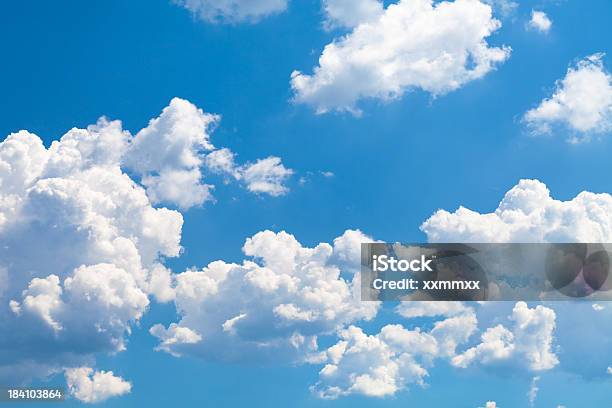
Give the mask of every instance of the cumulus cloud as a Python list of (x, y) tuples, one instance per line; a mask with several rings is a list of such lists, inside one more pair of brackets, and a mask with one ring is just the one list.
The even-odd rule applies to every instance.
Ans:
[(501, 324), (488, 329), (483, 333), (479, 344), (453, 357), (450, 361), (454, 366), (464, 368), (475, 363), (486, 365), (515, 365), (533, 371), (540, 371), (552, 369), (560, 362), (552, 349), (553, 345), (556, 315), (552, 309), (539, 305), (534, 308), (529, 308), (525, 302), (517, 302), (510, 318), (513, 324), (512, 331)]
[(495, 401), (488, 401), (487, 403), (486, 401), (485, 407), (480, 407), (483, 408), (501, 408), (499, 407), (498, 407)]
[(131, 384), (120, 377), (114, 375), (112, 371), (95, 371), (89, 367), (79, 367), (64, 370), (69, 393), (77, 399), (86, 403), (96, 403), (104, 401), (112, 397), (123, 395), (131, 391)]
[[(486, 41), (502, 24), (492, 16), (492, 7), (475, 0), (462, 0), (435, 3), (431, 0), (402, 0), (395, 4), (390, 4), (381, 14), (374, 6), (371, 18), (360, 23), (346, 36), (336, 39), (325, 47), (313, 74), (309, 75), (298, 71), (292, 72), (291, 81), (295, 102), (311, 105), (319, 113), (335, 110), (360, 113), (356, 105), (359, 100), (372, 98), (386, 100), (397, 99), (411, 89), (421, 89), (435, 96), (450, 92), (473, 80), (481, 78), (510, 56), (510, 47), (490, 47)], [(359, 1), (360, 5), (373, 3)], [(331, 2), (343, 6), (343, 2)], [(363, 20), (363, 15), (355, 18)]]
[(287, 7), (288, 0), (171, 0), (176, 4), (187, 9), (195, 16), (205, 21), (213, 23), (223, 23), (256, 22), (267, 16), (283, 12)]
[(611, 375), (612, 375), (612, 366), (609, 366), (607, 369), (607, 373)]
[[(369, 320), (375, 316), (379, 306), (377, 302), (359, 302), (359, 274), (345, 267), (348, 254), (358, 254), (359, 244), (356, 237), (363, 235), (356, 231), (348, 231), (331, 245), (323, 242), (312, 248), (302, 246), (291, 234), (263, 231), (246, 240), (242, 251), (250, 258), (239, 264), (216, 261), (201, 270), (190, 270), (176, 275), (175, 304), (181, 319), (167, 328), (157, 324), (149, 332), (160, 339), (159, 349), (177, 355), (186, 354), (215, 359), (231, 360), (249, 358), (273, 358), (278, 361), (302, 361), (314, 358), (317, 352), (317, 335), (332, 334), (337, 330), (359, 320)], [(372, 240), (364, 236), (366, 242)]]
[(341, 27), (346, 28), (352, 28), (362, 23), (376, 20), (383, 14), (384, 10), (383, 2), (379, 0), (323, 0), (323, 6), (326, 18), (324, 25), (328, 29)]
[[(319, 381), (312, 387), (312, 391), (321, 398), (335, 398), (352, 394), (358, 394), (374, 397), (382, 397), (392, 395), (404, 389), (410, 384), (424, 385), (428, 372), (426, 367), (432, 365), (435, 359), (450, 358), (456, 355), (456, 347), (467, 342), (477, 328), (476, 316), (472, 308), (462, 306), (461, 310), (448, 308), (446, 310), (451, 317), (436, 321), (429, 332), (424, 332), (419, 328), (409, 330), (398, 324), (384, 326), (377, 335), (368, 335), (360, 328), (352, 326), (339, 332), (339, 341), (325, 352), (323, 361), (326, 365), (319, 371)], [(442, 315), (446, 312), (426, 305), (427, 313), (410, 313), (408, 317), (434, 316)]]
[(400, 325), (387, 325), (376, 335), (368, 335), (359, 328), (352, 325), (339, 333), (340, 341), (326, 351), (327, 363), (319, 373), (319, 382), (311, 388), (319, 397), (333, 399), (343, 395), (358, 394), (374, 397), (381, 397), (394, 394), (411, 383), (424, 384), (424, 379), (428, 374), (427, 370), (421, 365), (420, 360), (433, 358), (437, 351), (437, 343), (434, 337), (418, 330), (408, 330)]
[(605, 68), (602, 60), (605, 55), (600, 53), (589, 56), (569, 68), (564, 78), (556, 82), (553, 94), (550, 98), (545, 99), (535, 108), (528, 111), (524, 116), (524, 120), (534, 133), (539, 134), (551, 133), (555, 128), (562, 127), (569, 129), (575, 135), (572, 140), (577, 141), (588, 137), (588, 135), (606, 133), (612, 130), (612, 76)]
[(550, 29), (552, 25), (552, 22), (545, 12), (540, 11), (532, 10), (531, 19), (528, 24), (528, 27), (536, 30), (543, 33), (547, 33)]
[(247, 163), (243, 165), (237, 165), (235, 162), (235, 154), (228, 149), (219, 149), (206, 156), (206, 163), (208, 167), (212, 172), (236, 179), (242, 182), (249, 191), (259, 194), (261, 193), (268, 194), (272, 196), (278, 196), (286, 194), (288, 190), (284, 183), (293, 174), (293, 170), (285, 168), (281, 161), (278, 157), (271, 156), (267, 158), (258, 160), (254, 163)]
[(147, 189), (147, 194), (153, 203), (177, 205), (181, 210), (199, 205), (212, 198), (211, 190), (215, 187), (203, 181), (202, 169), (207, 166), (213, 173), (227, 173), (238, 179), (245, 179), (246, 186), (249, 191), (277, 196), (286, 193), (289, 189), (283, 184), (293, 172), (282, 165), (280, 158), (274, 157), (259, 160), (254, 164), (236, 165), (234, 161), (235, 154), (226, 148), (215, 149), (210, 139), (210, 133), (220, 120), (219, 116), (206, 113), (189, 102), (179, 98), (174, 98), (157, 119), (151, 120), (148, 126), (137, 133), (131, 142), (123, 159), (123, 165), (141, 177), (141, 182)]
[(609, 242), (612, 238), (612, 197), (608, 194), (597, 194), (583, 191), (570, 201), (560, 201), (552, 198), (546, 186), (538, 180), (521, 180), (518, 184), (508, 191), (494, 212), (483, 214), (461, 207), (452, 213), (444, 210), (439, 210), (422, 224), (421, 228), (426, 234), (429, 241), (434, 242)]
[[(39, 137), (26, 131), (9, 135), (0, 145), (0, 310), (0, 339), (0, 375), (10, 375), (12, 382), (26, 380), (32, 375), (44, 376), (66, 366), (73, 367), (88, 363), (96, 352), (114, 352), (123, 350), (132, 326), (139, 321), (148, 308), (151, 296), (164, 303), (175, 298), (173, 274), (163, 265), (164, 259), (179, 256), (183, 217), (178, 211), (153, 206), (161, 201), (185, 208), (201, 200), (199, 188), (206, 188), (201, 179), (206, 155), (216, 151), (210, 140), (209, 132), (217, 117), (205, 113), (187, 101), (175, 98), (159, 117), (134, 136), (122, 129), (121, 122), (103, 119), (85, 129), (72, 129), (46, 148)], [(264, 177), (264, 181), (281, 185), (278, 179)]]
[[(129, 134), (121, 129), (120, 123), (102, 120), (97, 124), (86, 129), (73, 129), (46, 149), (39, 137), (24, 131), (10, 135), (0, 145), (0, 166), (7, 171), (0, 173), (0, 265), (8, 277), (0, 313), (3, 322), (0, 355), (3, 369), (21, 364), (24, 359), (33, 360), (37, 375), (45, 375), (61, 366), (78, 363), (93, 352), (122, 350), (125, 344), (124, 337), (146, 309), (149, 303), (147, 287), (152, 269), (158, 265), (162, 257), (173, 257), (179, 255), (182, 220), (181, 213), (163, 208), (154, 208), (144, 190), (120, 169), (120, 161), (129, 143)], [(13, 376), (14, 381), (22, 380)]]

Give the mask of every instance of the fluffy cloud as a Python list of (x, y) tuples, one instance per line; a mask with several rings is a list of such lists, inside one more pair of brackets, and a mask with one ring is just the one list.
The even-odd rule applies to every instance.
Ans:
[(120, 123), (103, 120), (87, 129), (73, 129), (46, 149), (38, 137), (24, 131), (11, 135), (0, 144), (0, 166), (7, 171), (0, 173), (0, 253), (0, 266), (7, 275), (0, 315), (4, 323), (1, 331), (0, 358), (3, 369), (21, 364), (24, 359), (33, 360), (37, 375), (45, 375), (63, 365), (78, 364), (93, 352), (124, 349), (124, 337), (148, 307), (148, 285), (152, 268), (158, 266), (161, 258), (179, 255), (182, 217), (178, 212), (152, 206), (144, 190), (120, 170), (120, 160), (129, 142), (129, 134), (121, 129)]
[(384, 7), (382, 1), (378, 0), (323, 0), (323, 6), (326, 17), (325, 23), (325, 27), (329, 29), (339, 27), (352, 28), (362, 23), (374, 21), (380, 17), (384, 11)]
[(488, 329), (483, 333), (479, 344), (452, 358), (451, 363), (455, 366), (464, 368), (477, 362), (484, 365), (501, 364), (516, 365), (534, 371), (550, 370), (560, 362), (552, 349), (556, 322), (556, 314), (552, 309), (539, 305), (531, 309), (523, 302), (517, 302), (509, 319), (514, 323), (511, 331), (501, 324)]
[[(395, 4), (390, 5), (381, 13), (374, 10), (374, 17), (356, 26), (351, 33), (326, 45), (312, 76), (295, 70), (292, 74), (291, 81), (295, 101), (313, 106), (319, 114), (332, 110), (359, 112), (356, 104), (360, 99), (374, 98), (388, 100), (401, 97), (408, 90), (421, 89), (434, 95), (441, 95), (454, 90), (471, 81), (482, 77), (510, 56), (510, 48), (489, 47), (486, 39), (502, 25), (493, 17), (491, 7), (476, 0), (460, 0), (436, 3), (431, 0), (402, 0)], [(332, 2), (337, 5), (345, 3)]]
[(486, 403), (484, 408), (499, 408), (496, 403), (495, 401), (490, 401), (486, 402)]
[(507, 192), (495, 211), (491, 213), (481, 214), (463, 207), (451, 213), (441, 209), (422, 224), (421, 228), (427, 235), (429, 241), (435, 242), (609, 242), (612, 238), (612, 197), (608, 194), (596, 194), (584, 191), (570, 201), (560, 201), (552, 198), (546, 186), (537, 180), (522, 180)]
[(607, 373), (611, 375), (612, 375), (612, 366), (609, 366), (607, 369)]
[(173, 0), (174, 3), (189, 10), (196, 16), (207, 22), (218, 23), (256, 22), (269, 15), (279, 13), (285, 10), (287, 6), (287, 0)]
[(554, 127), (565, 127), (577, 135), (573, 140), (580, 140), (591, 134), (605, 133), (612, 130), (612, 76), (604, 67), (602, 60), (604, 54), (594, 54), (582, 60), (568, 70), (565, 78), (557, 82), (552, 97), (543, 100), (536, 108), (530, 110), (524, 115), (524, 119), (534, 133), (551, 133)]
[(124, 166), (141, 176), (141, 182), (147, 189), (147, 194), (153, 203), (170, 204), (185, 209), (198, 205), (212, 198), (211, 191), (213, 186), (203, 182), (202, 168), (207, 166), (213, 172), (230, 174), (237, 179), (244, 179), (246, 186), (249, 191), (277, 196), (285, 193), (289, 190), (283, 184), (293, 171), (285, 168), (278, 157), (269, 157), (250, 164), (239, 166), (234, 163), (235, 154), (226, 148), (216, 150), (210, 139), (210, 132), (220, 119), (218, 115), (207, 114), (186, 100), (174, 98), (168, 107), (164, 108), (160, 116), (152, 120), (147, 127), (138, 132), (131, 142), (123, 159)]
[[(9, 375), (13, 381), (27, 380), (31, 374), (44, 376), (60, 369), (88, 364), (95, 353), (119, 351), (125, 349), (126, 337), (148, 308), (150, 295), (163, 302), (174, 299), (173, 276), (163, 265), (164, 259), (179, 256), (183, 217), (178, 211), (153, 206), (158, 200), (186, 207), (201, 201), (201, 169), (206, 168), (204, 151), (209, 154), (216, 151), (209, 138), (210, 126), (219, 119), (207, 114), (183, 99), (174, 99), (161, 115), (134, 136), (122, 129), (121, 122), (103, 119), (85, 129), (72, 129), (46, 149), (39, 137), (26, 131), (9, 135), (0, 145), (0, 321), (0, 375)], [(282, 183), (274, 175), (261, 178), (282, 190)], [(130, 177), (139, 176), (146, 189)]]
[(111, 397), (118, 396), (131, 392), (131, 384), (120, 377), (115, 376), (112, 371), (107, 372), (103, 371), (95, 371), (91, 368), (87, 367), (80, 367), (65, 370), (65, 377), (70, 394), (80, 401), (87, 403), (95, 403), (104, 401)]
[(407, 318), (439, 316), (451, 316), (435, 322), (429, 332), (425, 332), (418, 328), (409, 330), (399, 324), (385, 325), (377, 335), (368, 335), (360, 328), (351, 326), (338, 332), (339, 341), (325, 351), (321, 362), (325, 364), (319, 373), (319, 380), (311, 389), (318, 397), (331, 399), (352, 394), (358, 394), (374, 397), (382, 397), (392, 395), (404, 389), (410, 384), (424, 385), (424, 381), (428, 373), (426, 367), (433, 365), (434, 359), (451, 358), (456, 355), (456, 347), (467, 342), (477, 328), (476, 314), (473, 309), (460, 303), (455, 303), (458, 307), (451, 306), (452, 302), (440, 302), (443, 306), (437, 307), (431, 302), (407, 302), (397, 310)]
[(534, 29), (543, 33), (547, 33), (550, 29), (552, 25), (552, 21), (549, 18), (545, 12), (540, 11), (532, 10), (531, 19), (528, 24), (528, 27)]
[[(362, 235), (367, 242), (372, 240), (355, 231), (348, 231), (331, 245), (322, 243), (312, 248), (303, 247), (293, 236), (284, 232), (263, 231), (246, 240), (242, 251), (250, 258), (239, 264), (216, 261), (201, 270), (189, 270), (176, 276), (175, 303), (181, 319), (167, 328), (157, 324), (149, 331), (161, 341), (158, 348), (176, 355), (187, 354), (226, 360), (273, 357), (278, 361), (295, 361), (313, 359), (317, 352), (317, 335), (331, 334), (349, 324), (363, 319), (368, 320), (376, 315), (378, 302), (359, 302), (359, 275), (344, 267), (347, 255), (358, 253), (360, 244), (354, 239)], [(349, 242), (357, 247), (349, 249)]]
[(206, 156), (206, 163), (209, 169), (215, 173), (231, 177), (242, 182), (249, 191), (258, 194), (262, 193), (277, 196), (283, 195), (287, 193), (288, 189), (284, 184), (289, 177), (293, 174), (293, 170), (285, 168), (278, 157), (271, 156), (267, 158), (258, 160), (254, 163), (249, 163), (242, 165), (237, 165), (234, 160), (236, 155), (228, 149), (219, 149)]
[(319, 397), (331, 399), (350, 394), (359, 394), (375, 397), (381, 397), (394, 394), (410, 383), (424, 384), (424, 378), (429, 374), (419, 361), (433, 358), (437, 351), (437, 342), (430, 334), (408, 330), (400, 325), (387, 325), (376, 335), (367, 335), (359, 327), (351, 326), (339, 333), (340, 341), (327, 350), (327, 363), (319, 374), (319, 382), (311, 388)]

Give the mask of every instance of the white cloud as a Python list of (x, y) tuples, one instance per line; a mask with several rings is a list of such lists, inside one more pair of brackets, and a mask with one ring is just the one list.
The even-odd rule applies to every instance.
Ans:
[(383, 2), (379, 0), (323, 0), (323, 6), (326, 17), (324, 25), (329, 29), (339, 27), (352, 28), (362, 23), (376, 20), (383, 14), (384, 10)]
[(331, 399), (352, 394), (360, 394), (373, 397), (382, 397), (394, 394), (411, 383), (424, 384), (424, 378), (429, 374), (418, 360), (433, 358), (437, 351), (437, 343), (434, 337), (418, 330), (408, 330), (400, 325), (387, 325), (376, 335), (367, 335), (359, 327), (351, 326), (339, 333), (340, 341), (327, 350), (327, 363), (319, 373), (319, 382), (311, 388), (319, 397)]
[(543, 33), (547, 33), (550, 29), (552, 25), (552, 21), (549, 18), (545, 12), (540, 11), (532, 10), (531, 19), (528, 24), (528, 27), (536, 30)]
[(183, 344), (194, 344), (199, 342), (202, 340), (202, 336), (194, 331), (186, 327), (181, 327), (174, 323), (166, 329), (162, 324), (157, 324), (150, 328), (150, 333), (162, 341), (160, 343), (155, 349), (165, 351), (178, 358), (180, 355), (172, 350), (172, 346)]
[(382, 397), (392, 395), (413, 383), (424, 385), (425, 378), (428, 374), (426, 367), (432, 365), (435, 359), (453, 357), (458, 346), (467, 342), (470, 336), (476, 331), (477, 325), (476, 316), (472, 308), (465, 307), (460, 311), (454, 310), (450, 313), (452, 317), (437, 321), (429, 332), (424, 332), (419, 328), (409, 330), (398, 324), (384, 326), (377, 335), (368, 335), (360, 328), (352, 326), (339, 332), (340, 341), (326, 351), (323, 360), (324, 366), (319, 373), (319, 380), (311, 389), (321, 398), (335, 398), (352, 394), (360, 394), (372, 397)]
[[(4, 341), (0, 351), (3, 372), (11, 373), (10, 367), (22, 365), (24, 360), (31, 359), (35, 373), (18, 372), (24, 376), (37, 375), (44, 376), (62, 366), (82, 363), (91, 353), (122, 350), (125, 343), (124, 337), (146, 309), (149, 301), (147, 288), (151, 272), (159, 263), (160, 257), (173, 257), (179, 255), (182, 220), (180, 213), (163, 208), (153, 208), (143, 189), (122, 172), (119, 162), (129, 143), (129, 134), (121, 129), (121, 123), (103, 120), (87, 129), (73, 129), (46, 149), (38, 137), (24, 131), (8, 136), (0, 145), (0, 167), (7, 170), (0, 173), (0, 258), (0, 268), (5, 270), (8, 278), (3, 297), (6, 301), (0, 309), (0, 318), (5, 322), (0, 332)], [(44, 353), (29, 351), (44, 348)], [(17, 343), (21, 352), (13, 352)]]
[(486, 401), (485, 407), (479, 407), (482, 408), (501, 408), (499, 407), (498, 407), (495, 401), (488, 401), (487, 403)]
[(534, 406), (537, 396), (539, 389), (539, 388), (537, 384), (540, 379), (539, 375), (532, 378), (532, 379), (529, 391), (528, 391), (527, 395), (529, 402), (530, 406)]
[(555, 89), (551, 97), (542, 101), (539, 106), (528, 111), (524, 116), (524, 120), (532, 129), (534, 133), (551, 133), (555, 126), (566, 127), (578, 136), (573, 140), (585, 139), (590, 134), (605, 133), (612, 130), (612, 76), (604, 67), (602, 60), (604, 54), (594, 54), (582, 60), (568, 70), (565, 78), (556, 82)]
[(265, 17), (274, 14), (282, 12), (287, 8), (288, 0), (173, 0), (174, 3), (185, 8), (201, 19), (208, 22), (215, 23), (223, 23), (256, 22)]
[(226, 148), (214, 151), (206, 156), (206, 165), (212, 172), (231, 177), (242, 182), (248, 190), (254, 193), (264, 193), (273, 196), (279, 196), (287, 193), (288, 189), (284, 184), (289, 177), (293, 174), (293, 170), (285, 168), (281, 162), (280, 158), (273, 156), (264, 159), (260, 159), (253, 163), (249, 163), (242, 165), (235, 164), (235, 154)]
[(95, 403), (104, 401), (112, 397), (123, 395), (131, 391), (131, 384), (120, 377), (115, 376), (112, 371), (95, 371), (91, 368), (87, 367), (81, 367), (77, 368), (65, 369), (65, 375), (69, 392), (72, 396), (81, 401), (87, 403)]
[(257, 193), (264, 193), (274, 196), (282, 195), (288, 191), (284, 183), (293, 174), (292, 170), (285, 168), (278, 157), (270, 157), (258, 160), (255, 164), (238, 165), (234, 162), (235, 154), (226, 148), (217, 149), (211, 144), (210, 133), (220, 120), (219, 116), (206, 113), (189, 102), (179, 98), (174, 98), (157, 119), (151, 120), (148, 126), (137, 133), (131, 142), (123, 159), (123, 165), (141, 176), (141, 182), (147, 189), (147, 194), (153, 203), (175, 205), (182, 209), (193, 207), (212, 199), (213, 186), (204, 182), (202, 171), (206, 167), (213, 173), (228, 174), (238, 180), (243, 180), (248, 190)]
[(443, 357), (451, 357), (455, 356), (457, 347), (467, 341), (477, 329), (477, 319), (473, 310), (469, 308), (461, 314), (453, 316), (435, 323), (431, 333), (437, 340), (439, 345), (439, 354)]
[(248, 190), (254, 193), (265, 193), (274, 196), (279, 196), (285, 194), (288, 190), (283, 184), (287, 178), (293, 174), (293, 171), (284, 167), (278, 157), (267, 157), (269, 158), (259, 160), (254, 163), (243, 166), (240, 170), (240, 177), (246, 184)]
[(450, 92), (473, 80), (482, 77), (510, 56), (510, 48), (489, 47), (486, 39), (502, 25), (493, 17), (491, 7), (475, 0), (460, 0), (433, 4), (433, 0), (401, 0), (396, 4), (389, 5), (377, 18), (359, 25), (349, 34), (334, 41), (326, 46), (312, 75), (296, 71), (292, 72), (291, 81), (295, 101), (313, 106), (319, 114), (332, 110), (360, 112), (356, 105), (359, 100), (371, 98), (387, 100), (399, 98), (408, 90), (421, 89), (436, 96)]
[(612, 366), (609, 366), (607, 369), (607, 373), (611, 375), (612, 375)]
[(537, 180), (521, 180), (518, 184), (508, 191), (494, 212), (483, 214), (461, 207), (453, 213), (442, 210), (438, 211), (422, 224), (421, 228), (431, 242), (610, 242), (612, 238), (612, 197), (608, 194), (596, 194), (583, 191), (570, 201), (560, 201), (552, 198), (546, 186)]
[[(26, 131), (10, 134), (0, 145), (0, 319), (4, 322), (0, 332), (3, 342), (0, 348), (0, 375), (25, 375), (46, 376), (62, 367), (86, 364), (94, 353), (119, 351), (125, 349), (126, 337), (148, 308), (150, 295), (162, 302), (173, 301), (175, 280), (172, 273), (162, 265), (164, 259), (180, 255), (183, 218), (179, 212), (165, 208), (157, 208), (152, 205), (162, 200), (186, 208), (202, 200), (197, 188), (208, 188), (201, 180), (201, 169), (206, 167), (204, 152), (210, 154), (216, 151), (210, 140), (209, 129), (218, 117), (205, 113), (187, 101), (175, 98), (159, 117), (134, 136), (122, 129), (121, 122), (102, 119), (85, 129), (72, 129), (46, 148), (39, 137)], [(273, 176), (261, 176), (260, 180), (274, 184), (279, 191), (283, 187), (274, 169), (283, 166), (277, 160), (272, 167)], [(129, 176), (141, 175), (147, 190)], [(43, 347), (46, 352), (28, 352)], [(33, 372), (21, 368), (31, 366)]]
[(552, 349), (554, 337), (556, 314), (552, 309), (539, 305), (531, 310), (525, 302), (517, 302), (509, 319), (514, 323), (511, 331), (501, 324), (488, 329), (483, 333), (479, 344), (453, 357), (450, 362), (455, 366), (464, 368), (477, 362), (484, 365), (513, 365), (533, 371), (540, 371), (552, 369), (560, 362)]
[[(317, 336), (332, 333), (348, 324), (361, 320), (369, 320), (375, 316), (379, 306), (377, 302), (359, 302), (359, 275), (346, 268), (348, 254), (359, 254), (359, 235), (368, 242), (372, 240), (355, 231), (348, 231), (331, 245), (322, 243), (312, 248), (303, 247), (293, 236), (284, 232), (263, 231), (246, 240), (243, 251), (250, 259), (238, 264), (216, 261), (201, 270), (189, 270), (176, 276), (175, 303), (181, 320), (167, 329), (157, 325), (150, 332), (161, 340), (159, 349), (176, 354), (200, 355), (206, 358), (229, 360), (242, 359), (249, 355), (253, 358), (273, 358), (277, 361), (309, 360), (317, 351)], [(185, 341), (184, 338), (197, 339), (192, 333), (202, 337), (199, 341)]]
[(593, 304), (592, 305), (593, 310), (597, 311), (601, 311), (605, 309), (605, 307), (600, 304), (595, 303)]

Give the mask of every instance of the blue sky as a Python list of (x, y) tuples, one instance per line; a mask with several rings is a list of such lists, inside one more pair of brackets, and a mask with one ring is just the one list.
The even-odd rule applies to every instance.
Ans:
[[(577, 61), (598, 52), (610, 53), (612, 5), (607, 1), (523, 1), (511, 16), (501, 18), (502, 28), (486, 39), (491, 46), (511, 45), (512, 55), (494, 70), (448, 94), (435, 97), (417, 88), (392, 101), (369, 100), (361, 102), (362, 116), (337, 111), (319, 115), (309, 106), (292, 102), (291, 71), (312, 72), (324, 47), (344, 31), (322, 29), (323, 14), (319, 0), (291, 0), (287, 10), (253, 23), (217, 24), (203, 21), (168, 0), (109, 1), (34, 1), (4, 2), (0, 14), (0, 88), (4, 101), (0, 114), (0, 133), (3, 137), (24, 128), (42, 138), (46, 146), (73, 127), (84, 128), (102, 116), (121, 120), (124, 128), (136, 134), (175, 97), (185, 98), (205, 111), (223, 116), (211, 137), (214, 144), (230, 148), (243, 163), (273, 154), (296, 173), (288, 181), (289, 193), (278, 197), (251, 194), (232, 183), (216, 182), (215, 201), (183, 211), (182, 255), (165, 263), (176, 273), (193, 266), (202, 267), (216, 259), (240, 263), (245, 239), (263, 230), (288, 231), (307, 247), (331, 241), (348, 229), (359, 229), (379, 240), (412, 242), (428, 240), (418, 227), (438, 209), (453, 211), (461, 205), (482, 213), (494, 212), (505, 193), (524, 178), (541, 180), (556, 200), (570, 200), (582, 191), (612, 192), (609, 154), (612, 144), (609, 134), (596, 134), (590, 142), (571, 144), (566, 141), (572, 131), (533, 136), (521, 118), (554, 92), (555, 85)], [(583, 376), (562, 365), (568, 350), (559, 350), (562, 366), (537, 374), (493, 368), (459, 370), (442, 361), (430, 368), (425, 388), (414, 384), (384, 399), (351, 394), (331, 401), (318, 398), (308, 388), (317, 381), (319, 366), (280, 363), (219, 362), (188, 356), (177, 358), (153, 349), (159, 342), (147, 332), (153, 324), (177, 322), (174, 304), (152, 302), (148, 311), (134, 327), (125, 352), (96, 354), (94, 365), (128, 379), (134, 385), (130, 394), (104, 401), (98, 406), (119, 407), (213, 406), (382, 407), (479, 407), (492, 400), (501, 408), (528, 406), (527, 393), (534, 375), (540, 376), (536, 407), (603, 407), (611, 404), (611, 376)], [(386, 305), (375, 320), (359, 324), (370, 334), (387, 324), (417, 325), (392, 312), (395, 305)], [(545, 11), (554, 23), (546, 35), (525, 28), (533, 8)], [(499, 306), (499, 316), (511, 313), (511, 305)], [(327, 346), (335, 343), (333, 336), (323, 336), (321, 342)], [(64, 384), (62, 374), (51, 377), (51, 383)], [(602, 61), (609, 72), (612, 62), (607, 54)], [(600, 358), (612, 366), (610, 350)], [(595, 324), (611, 316), (592, 315)], [(480, 329), (494, 318), (479, 318)], [(581, 336), (568, 330), (556, 336)], [(424, 319), (422, 326), (430, 328), (434, 322)], [(72, 398), (65, 406), (81, 405)]]

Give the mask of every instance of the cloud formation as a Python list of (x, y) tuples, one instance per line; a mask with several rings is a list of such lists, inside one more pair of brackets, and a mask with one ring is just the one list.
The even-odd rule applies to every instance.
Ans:
[(159, 349), (175, 355), (197, 355), (209, 359), (242, 360), (248, 356), (266, 359), (272, 357), (277, 361), (304, 361), (314, 357), (318, 351), (316, 336), (330, 334), (356, 321), (371, 319), (377, 314), (378, 302), (359, 302), (359, 274), (346, 267), (347, 260), (359, 252), (359, 243), (372, 241), (359, 231), (348, 231), (334, 241), (334, 246), (323, 242), (312, 248), (302, 246), (292, 235), (282, 232), (263, 231), (246, 240), (242, 251), (250, 258), (239, 264), (216, 261), (201, 270), (189, 270), (175, 276), (175, 304), (181, 320), (166, 328), (161, 325), (154, 325), (149, 332), (160, 339)]
[(534, 29), (542, 33), (547, 33), (550, 29), (552, 25), (552, 22), (545, 12), (541, 11), (532, 10), (531, 18), (528, 24), (528, 28)]
[(131, 384), (120, 377), (114, 375), (112, 371), (95, 371), (89, 367), (81, 367), (77, 368), (72, 368), (65, 370), (65, 376), (69, 393), (77, 399), (86, 403), (96, 403), (104, 401), (112, 397), (123, 395), (131, 391)]
[(219, 116), (206, 113), (189, 102), (179, 98), (174, 98), (157, 119), (151, 120), (148, 126), (137, 133), (131, 142), (123, 158), (123, 165), (140, 176), (142, 184), (146, 187), (149, 198), (156, 204), (172, 204), (184, 209), (199, 205), (212, 198), (211, 190), (215, 187), (204, 182), (202, 171), (206, 166), (214, 173), (230, 174), (237, 180), (243, 180), (247, 189), (252, 192), (268, 194), (274, 196), (285, 194), (289, 189), (283, 184), (294, 172), (282, 165), (280, 158), (272, 156), (252, 164), (238, 165), (234, 162), (235, 154), (226, 148), (216, 149), (210, 139), (210, 133), (220, 120)]
[[(359, 113), (357, 102), (363, 99), (377, 99), (388, 100), (400, 98), (406, 92), (413, 89), (421, 89), (435, 96), (450, 92), (473, 80), (481, 78), (510, 56), (510, 47), (490, 47), (486, 41), (502, 24), (492, 16), (492, 10), (490, 6), (474, 0), (460, 0), (436, 3), (431, 0), (402, 0), (395, 4), (390, 4), (381, 14), (376, 7), (371, 7), (373, 15), (370, 19), (360, 15), (355, 18), (362, 21), (348, 34), (327, 44), (312, 75), (296, 71), (291, 74), (291, 85), (294, 92), (294, 102), (309, 104), (319, 113), (335, 110)], [(341, 6), (343, 2), (327, 2), (327, 16), (334, 21), (338, 21), (333, 6)], [(341, 23), (349, 26), (356, 21)], [(360, 5), (373, 3), (359, 1)]]
[(367, 335), (359, 327), (351, 326), (339, 333), (340, 341), (326, 351), (327, 363), (319, 373), (319, 382), (311, 388), (319, 397), (332, 399), (351, 394), (358, 394), (374, 397), (381, 397), (394, 394), (410, 383), (424, 384), (424, 378), (429, 374), (419, 361), (432, 359), (437, 352), (437, 343), (434, 337), (418, 330), (408, 330), (400, 325), (387, 325), (376, 335)]
[(451, 362), (454, 366), (464, 368), (476, 363), (484, 365), (513, 365), (532, 371), (540, 371), (552, 369), (560, 362), (552, 349), (553, 345), (556, 315), (552, 309), (539, 305), (534, 308), (529, 308), (525, 302), (517, 302), (513, 309), (510, 319), (513, 323), (512, 331), (501, 324), (488, 329), (483, 333), (479, 344), (452, 358)]
[(564, 78), (556, 82), (554, 91), (551, 97), (541, 101), (537, 107), (528, 111), (524, 116), (524, 120), (535, 134), (548, 134), (557, 128), (564, 128), (570, 131), (573, 141), (583, 140), (592, 134), (601, 134), (610, 132), (612, 128), (612, 75), (604, 68), (603, 60), (604, 54), (600, 53), (591, 55), (580, 61), (574, 66), (570, 66)]
[(293, 174), (293, 170), (285, 168), (278, 157), (271, 156), (267, 158), (258, 160), (254, 163), (247, 163), (243, 165), (237, 165), (235, 162), (235, 154), (228, 149), (224, 148), (212, 152), (206, 156), (205, 162), (211, 172), (229, 177), (242, 182), (248, 190), (254, 193), (264, 193), (273, 196), (279, 196), (287, 193), (288, 189), (284, 184), (289, 177)]
[[(46, 148), (39, 137), (26, 131), (9, 135), (0, 145), (0, 321), (0, 377), (7, 375), (13, 381), (27, 381), (32, 375), (45, 376), (63, 368), (89, 364), (94, 353), (122, 351), (126, 346), (126, 337), (147, 310), (151, 296), (164, 303), (174, 298), (171, 272), (163, 265), (164, 259), (179, 256), (183, 217), (178, 211), (154, 206), (158, 201), (184, 208), (200, 202), (204, 196), (199, 193), (208, 188), (201, 180), (205, 160), (201, 150), (216, 152), (210, 140), (209, 128), (219, 118), (205, 113), (187, 101), (176, 98), (149, 125), (134, 136), (122, 129), (121, 122), (103, 119), (85, 129), (72, 129)], [(284, 166), (277, 160), (263, 170), (271, 170), (273, 174), (252, 178), (273, 186), (258, 191), (276, 196), (283, 187), (275, 170)], [(187, 184), (181, 175), (195, 175)], [(146, 189), (137, 182), (139, 176)]]
[(430, 242), (609, 242), (612, 238), (612, 196), (606, 193), (600, 194), (582, 192), (570, 201), (560, 201), (552, 198), (548, 189), (542, 182), (535, 180), (521, 180), (518, 184), (508, 191), (494, 212), (483, 214), (461, 207), (452, 213), (445, 210), (439, 210), (422, 224), (421, 228)]
[(205, 21), (212, 23), (235, 23), (246, 22), (255, 23), (265, 17), (282, 12), (287, 8), (288, 0), (171, 0), (176, 4), (187, 9), (195, 16)]

